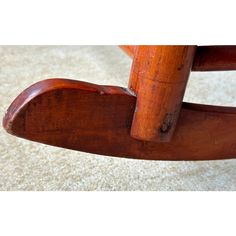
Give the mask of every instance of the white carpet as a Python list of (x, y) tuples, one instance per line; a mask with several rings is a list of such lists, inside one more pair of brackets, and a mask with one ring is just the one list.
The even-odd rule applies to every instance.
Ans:
[[(145, 161), (125, 159), (95, 155), (62, 149), (32, 142), (9, 135), (0, 126), (0, 190), (236, 190), (236, 160), (193, 162), (175, 162)], [(0, 46), (0, 118), (2, 118), (7, 108), (15, 97), (24, 89), (37, 81), (52, 77), (66, 78), (86, 81), (94, 83), (127, 86), (131, 61), (117, 46)], [(236, 106), (236, 72), (215, 72), (205, 73), (192, 73), (190, 79), (185, 97), (186, 101), (224, 105)]]

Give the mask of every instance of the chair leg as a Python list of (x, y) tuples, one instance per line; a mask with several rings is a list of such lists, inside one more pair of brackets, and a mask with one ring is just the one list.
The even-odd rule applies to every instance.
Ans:
[(131, 90), (135, 91), (137, 98), (136, 110), (135, 111), (131, 131), (131, 136), (137, 139), (145, 141), (165, 142), (169, 142), (173, 135), (180, 111), (187, 82), (192, 65), (196, 48), (195, 46), (138, 46), (136, 49), (132, 67), (129, 86)]

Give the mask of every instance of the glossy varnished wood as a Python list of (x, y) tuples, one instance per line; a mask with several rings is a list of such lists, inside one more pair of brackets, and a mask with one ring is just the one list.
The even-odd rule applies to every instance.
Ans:
[[(196, 51), (195, 58), (194, 63), (193, 61), (192, 71), (221, 71), (232, 70), (236, 70), (236, 46), (198, 46)], [(131, 57), (133, 58), (136, 47), (135, 45), (121, 45), (120, 47)]]
[(200, 46), (202, 47), (198, 47), (194, 62), (192, 69), (194, 71), (221, 71), (232, 70), (236, 70), (236, 46)]
[(134, 57), (131, 72), (129, 86), (131, 90), (135, 91), (137, 97), (137, 101), (131, 129), (131, 136), (140, 140), (146, 141), (165, 142), (169, 142), (173, 135), (181, 106), (187, 82), (192, 65), (196, 48), (195, 46), (189, 46), (137, 46)]
[(3, 124), (6, 130), (10, 133), (17, 136), (34, 141), (65, 148), (105, 155), (140, 159), (155, 160), (207, 160), (229, 158), (236, 158), (236, 108), (229, 108), (198, 105), (184, 103), (181, 110), (176, 131), (171, 142), (167, 143), (146, 142), (137, 140), (130, 136), (130, 130), (136, 103), (136, 97), (124, 88), (109, 86), (101, 86), (78, 81), (67, 80), (63, 79), (51, 79), (34, 84), (17, 97), (8, 110), (3, 120)]

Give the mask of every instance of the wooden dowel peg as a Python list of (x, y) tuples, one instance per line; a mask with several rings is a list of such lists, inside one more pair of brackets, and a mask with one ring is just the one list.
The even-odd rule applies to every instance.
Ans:
[(130, 89), (135, 91), (137, 95), (137, 101), (131, 129), (131, 136), (134, 138), (145, 141), (166, 142), (170, 141), (174, 132), (178, 118), (187, 82), (192, 65), (196, 49), (196, 46), (137, 46), (132, 66), (129, 85)]

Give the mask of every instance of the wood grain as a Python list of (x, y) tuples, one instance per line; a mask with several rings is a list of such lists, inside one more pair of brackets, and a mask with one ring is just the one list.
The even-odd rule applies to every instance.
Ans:
[(131, 129), (131, 136), (134, 138), (145, 141), (165, 142), (169, 142), (173, 135), (179, 115), (186, 86), (192, 65), (196, 48), (195, 46), (137, 46), (132, 66), (129, 86), (131, 90), (135, 91), (137, 97), (137, 101)]
[[(194, 62), (193, 61), (192, 71), (219, 71), (236, 70), (236, 46), (198, 46), (197, 49)], [(137, 47), (134, 45), (121, 45), (123, 46), (119, 46), (132, 58), (133, 58), (135, 49)]]
[(192, 69), (194, 71), (219, 71), (236, 70), (236, 46), (200, 46), (202, 47), (198, 47), (194, 62)]
[(176, 131), (170, 143), (161, 143), (140, 141), (130, 137), (130, 130), (136, 102), (136, 97), (124, 88), (109, 86), (101, 86), (78, 81), (62, 79), (52, 79), (36, 83), (27, 89), (15, 99), (9, 108), (4, 118), (3, 123), (6, 130), (12, 134), (26, 139), (51, 145), (86, 152), (112, 156), (151, 160), (210, 160), (230, 158), (236, 158), (236, 108), (219, 107), (191, 104), (184, 103), (181, 110)]

